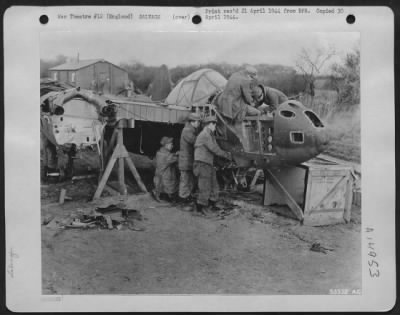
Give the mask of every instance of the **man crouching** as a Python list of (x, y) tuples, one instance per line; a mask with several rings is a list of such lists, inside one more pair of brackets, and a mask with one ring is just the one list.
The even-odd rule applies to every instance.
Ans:
[(198, 179), (198, 187), (199, 191), (196, 204), (195, 205), (195, 211), (204, 215), (206, 215), (205, 207), (207, 207), (210, 201), (211, 206), (214, 206), (218, 199), (218, 195), (219, 189), (214, 166), (214, 156), (216, 155), (231, 160), (232, 158), (231, 154), (221, 149), (217, 143), (214, 134), (216, 127), (216, 117), (210, 116), (204, 119), (205, 126), (198, 136), (195, 143), (194, 160), (194, 168), (193, 170), (194, 174)]
[(167, 137), (163, 137), (160, 142), (161, 146), (160, 150), (157, 153), (155, 159), (155, 164), (156, 168), (155, 172), (154, 181), (155, 188), (152, 192), (154, 198), (158, 201), (162, 199), (172, 202), (176, 201), (179, 183), (178, 178), (177, 167), (178, 159), (177, 155), (171, 152), (173, 147), (173, 138)]

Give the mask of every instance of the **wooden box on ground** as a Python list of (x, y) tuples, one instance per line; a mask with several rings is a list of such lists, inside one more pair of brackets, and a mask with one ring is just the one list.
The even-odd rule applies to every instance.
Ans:
[[(267, 170), (265, 175), (264, 194), (264, 205), (270, 206), (271, 209), (280, 213), (299, 219), (306, 225), (315, 226), (349, 222), (351, 214), (353, 181), (352, 167), (337, 164), (323, 163), (313, 160), (295, 167), (286, 168), (282, 168), (278, 170)], [(286, 205), (285, 209), (281, 205)]]

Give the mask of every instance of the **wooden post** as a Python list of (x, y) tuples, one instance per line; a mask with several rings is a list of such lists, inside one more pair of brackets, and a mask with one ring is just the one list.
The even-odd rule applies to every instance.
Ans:
[(348, 180), (348, 182), (346, 192), (346, 198), (344, 212), (344, 219), (346, 223), (349, 223), (351, 219), (351, 209), (353, 201), (353, 189), (354, 181), (353, 176), (354, 175), (350, 174)]
[(260, 175), (263, 171), (261, 169), (257, 169), (257, 170), (254, 176), (250, 185), (250, 190), (253, 190), (256, 183)]
[(101, 197), (100, 196), (102, 192), (112, 170), (117, 159), (117, 150), (114, 150), (113, 154), (108, 163), (105, 171), (102, 177), (94, 195), (93, 199), (97, 199)]
[(104, 170), (104, 159), (105, 145), (104, 134), (105, 130), (103, 129), (100, 141), (100, 172), (101, 174)]
[(63, 204), (66, 196), (66, 191), (65, 189), (61, 189), (59, 199), (59, 204)]
[[(125, 183), (124, 168), (124, 159), (121, 155), (118, 159), (119, 168), (118, 169), (119, 189), (121, 195), (126, 195), (127, 191)], [(117, 132), (118, 134), (117, 146), (118, 146), (121, 151), (123, 147), (124, 149), (123, 140), (123, 129), (119, 127)]]
[(125, 158), (129, 168), (137, 182), (139, 186), (143, 192), (148, 192), (144, 184), (141, 179), (139, 174), (136, 169), (132, 161), (129, 156)]
[(118, 174), (119, 186), (119, 190), (122, 195), (126, 195), (127, 193), (126, 184), (125, 186), (124, 169), (124, 159), (122, 158), (118, 158)]
[(108, 159), (112, 151), (115, 147), (117, 138), (117, 129), (114, 129), (112, 136), (107, 146), (104, 156), (105, 156), (105, 160), (109, 160)]

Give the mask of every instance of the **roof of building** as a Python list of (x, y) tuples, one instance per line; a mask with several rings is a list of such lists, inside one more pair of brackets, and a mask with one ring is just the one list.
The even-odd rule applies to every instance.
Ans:
[(106, 62), (111, 64), (125, 71), (125, 70), (103, 59), (91, 59), (89, 60), (83, 60), (68, 62), (51, 68), (48, 70), (77, 70), (91, 65), (100, 62)]

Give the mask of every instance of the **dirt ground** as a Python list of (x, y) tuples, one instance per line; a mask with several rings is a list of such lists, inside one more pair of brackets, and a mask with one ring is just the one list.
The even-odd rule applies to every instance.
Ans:
[[(329, 294), (329, 289), (361, 289), (361, 269), (360, 208), (354, 207), (351, 223), (319, 227), (302, 226), (298, 221), (277, 215), (261, 205), (262, 196), (258, 193), (233, 193), (223, 192), (220, 197), (236, 206), (224, 217), (212, 217), (208, 218), (196, 216), (179, 206), (157, 202), (145, 194), (131, 194), (124, 204), (127, 208), (139, 210), (143, 216), (143, 220), (135, 222), (139, 231), (134, 231), (125, 227), (121, 229), (60, 229), (58, 225), (42, 225), (42, 294)], [(53, 218), (59, 223), (66, 222), (79, 213), (88, 213), (95, 208), (119, 203), (121, 198), (105, 193), (102, 201), (88, 202), (95, 190), (97, 179), (84, 179), (72, 182), (42, 184), (42, 222)], [(65, 188), (71, 200), (58, 205), (58, 198), (61, 188)], [(326, 253), (309, 250), (315, 242), (328, 249)]]

